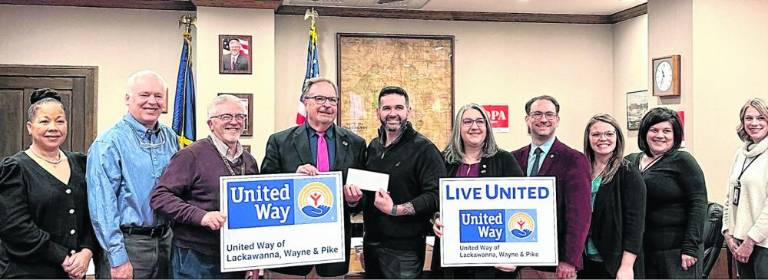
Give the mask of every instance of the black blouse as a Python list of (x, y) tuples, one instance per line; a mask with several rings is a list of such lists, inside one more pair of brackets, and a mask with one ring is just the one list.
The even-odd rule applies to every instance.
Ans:
[(4, 159), (0, 165), (0, 278), (68, 278), (61, 265), (66, 256), (87, 248), (95, 252), (96, 243), (89, 215), (86, 192), (85, 170), (86, 158), (83, 154), (66, 152), (71, 171), (68, 184), (63, 183), (47, 171), (23, 151)]

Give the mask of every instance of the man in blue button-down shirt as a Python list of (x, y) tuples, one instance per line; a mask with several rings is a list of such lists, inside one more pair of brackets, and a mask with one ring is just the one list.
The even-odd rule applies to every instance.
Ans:
[(92, 223), (98, 240), (104, 252), (95, 258), (97, 265), (97, 278), (169, 278), (169, 266), (171, 234), (165, 221), (156, 216), (149, 204), (150, 194), (155, 184), (167, 165), (171, 157), (179, 148), (173, 130), (158, 122), (165, 100), (167, 85), (161, 76), (154, 72), (145, 70), (135, 73), (129, 78), (125, 100), (129, 112), (116, 124), (97, 138), (89, 149), (87, 166), (88, 200)]

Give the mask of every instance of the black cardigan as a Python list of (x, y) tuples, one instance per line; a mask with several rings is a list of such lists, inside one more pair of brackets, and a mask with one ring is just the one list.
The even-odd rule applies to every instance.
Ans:
[[(491, 157), (483, 157), (480, 162), (480, 168), (481, 166), (479, 177), (523, 177), (525, 176), (519, 164), (510, 153), (500, 149), (496, 154)], [(450, 177), (456, 177), (455, 175), (461, 163), (450, 163), (446, 162), (447, 176)]]
[(69, 184), (64, 184), (40, 166), (23, 151), (5, 159), (0, 167), (0, 278), (68, 278), (61, 265), (67, 255), (87, 247), (96, 255), (97, 244), (89, 216), (86, 192), (85, 172), (86, 158), (83, 154), (66, 152), (71, 170)]
[(595, 199), (590, 228), (590, 236), (595, 244), (609, 274), (615, 278), (622, 259), (624, 250), (639, 256), (634, 267), (635, 278), (642, 278), (642, 272), (639, 268), (645, 222), (646, 187), (642, 177), (636, 166), (624, 162), (610, 182), (603, 182), (599, 189)]

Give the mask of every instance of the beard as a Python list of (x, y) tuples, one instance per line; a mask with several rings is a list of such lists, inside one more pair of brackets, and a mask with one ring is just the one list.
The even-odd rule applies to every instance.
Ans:
[[(394, 116), (387, 119), (386, 116), (381, 122), (385, 129), (389, 132), (395, 132), (399, 130), (402, 126), (405, 121), (399, 116)], [(397, 121), (397, 123), (396, 124), (392, 124), (388, 121)]]

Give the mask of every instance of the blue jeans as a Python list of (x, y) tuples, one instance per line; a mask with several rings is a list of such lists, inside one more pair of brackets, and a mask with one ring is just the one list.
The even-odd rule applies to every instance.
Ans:
[(218, 256), (212, 256), (206, 255), (188, 248), (184, 248), (173, 245), (171, 256), (171, 270), (173, 279), (244, 279), (244, 272), (238, 272), (223, 273), (220, 269), (220, 261)]

